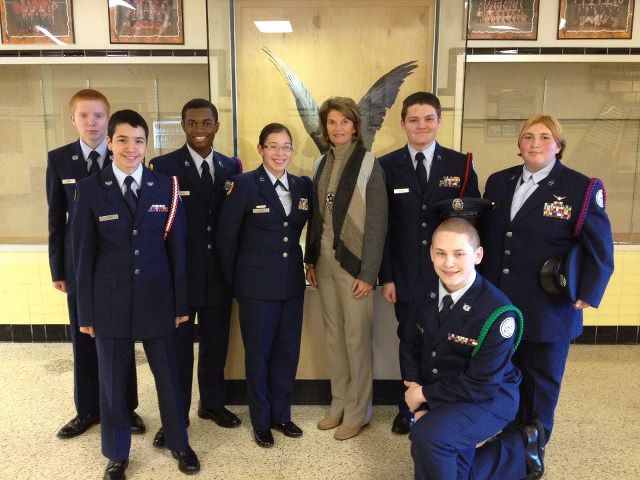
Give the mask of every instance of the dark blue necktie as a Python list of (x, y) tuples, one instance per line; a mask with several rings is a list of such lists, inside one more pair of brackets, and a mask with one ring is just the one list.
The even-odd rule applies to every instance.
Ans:
[(450, 312), (453, 302), (451, 295), (445, 295), (442, 300), (443, 305), (441, 309), (438, 314), (438, 320), (439, 326), (443, 326), (442, 325)]
[(137, 207), (137, 202), (138, 198), (134, 192), (132, 188), (132, 183), (134, 182), (134, 178), (131, 176), (127, 176), (124, 182), (126, 186), (126, 191), (124, 195), (125, 200), (132, 214), (135, 216), (136, 211)]
[(427, 188), (428, 179), (428, 175), (423, 160), (425, 159), (425, 155), (421, 152), (418, 152), (415, 157), (417, 163), (416, 166), (416, 172), (423, 194)]
[(93, 150), (89, 153), (88, 158), (90, 159), (91, 163), (89, 170), (89, 175), (92, 175), (100, 171), (99, 162), (98, 164), (98, 159), (100, 155), (97, 151)]
[(200, 182), (201, 188), (207, 199), (212, 195), (214, 185), (209, 166), (208, 162), (203, 160), (201, 167), (202, 171), (201, 178)]

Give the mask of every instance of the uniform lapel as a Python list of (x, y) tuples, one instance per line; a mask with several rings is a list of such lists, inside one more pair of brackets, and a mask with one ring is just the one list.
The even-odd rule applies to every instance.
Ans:
[(296, 178), (287, 172), (288, 183), (291, 196), (291, 210), (289, 216), (290, 216), (297, 212), (300, 201), (300, 192), (301, 186)]
[(143, 167), (143, 171), (140, 188), (138, 191), (138, 205), (136, 210), (135, 225), (139, 224), (142, 218), (149, 210), (154, 200), (154, 191), (157, 187), (157, 176), (145, 167)]
[(502, 214), (507, 225), (511, 223), (511, 217), (510, 219), (511, 211), (511, 207), (516, 186), (521, 176), (522, 171), (522, 167), (515, 167), (510, 173), (505, 180), (505, 186), (504, 184), (505, 192), (503, 196), (505, 200), (502, 206)]
[(73, 171), (73, 176), (77, 179), (81, 179), (87, 177), (88, 173), (87, 164), (84, 158), (82, 150), (80, 144), (80, 139), (72, 145), (71, 152), (71, 163)]
[(180, 155), (182, 162), (181, 168), (183, 168), (183, 176), (187, 179), (187, 183), (190, 187), (192, 192), (190, 196), (199, 198), (203, 203), (207, 203), (208, 200), (200, 188), (200, 173), (195, 163), (186, 144), (180, 149)]
[(114, 174), (112, 168), (105, 168), (98, 174), (100, 177), (100, 183), (103, 188), (105, 188), (107, 202), (111, 204), (118, 212), (131, 221), (134, 219), (124, 199), (122, 191)]
[(260, 195), (274, 208), (284, 216), (286, 215), (283, 207), (272, 183), (263, 166), (258, 167), (256, 180), (260, 188)]
[(466, 323), (467, 319), (472, 313), (481, 289), (481, 278), (477, 273), (474, 282), (464, 295), (455, 303), (449, 314), (438, 331), (437, 338), (437, 342), (447, 339), (449, 333), (455, 333), (459, 331), (462, 326)]
[(440, 145), (436, 143), (433, 156), (431, 164), (427, 186), (426, 192), (424, 194), (424, 201), (428, 200), (430, 196), (434, 193), (441, 177), (444, 171), (444, 161), (442, 158)]
[(402, 178), (403, 178), (411, 189), (422, 199), (422, 192), (411, 157), (408, 147), (406, 145), (401, 153), (402, 154), (396, 157), (397, 170)]
[(227, 175), (226, 168), (216, 152), (214, 150), (213, 155), (214, 177), (214, 189), (210, 199), (210, 203), (214, 203), (216, 199), (220, 197), (221, 190), (223, 190), (227, 179)]
[(536, 189), (524, 203), (514, 217), (513, 221), (516, 222), (527, 216), (530, 212), (536, 208), (541, 207), (543, 203), (547, 200), (554, 190), (558, 182), (563, 167), (557, 159), (556, 163), (547, 177), (539, 182)]

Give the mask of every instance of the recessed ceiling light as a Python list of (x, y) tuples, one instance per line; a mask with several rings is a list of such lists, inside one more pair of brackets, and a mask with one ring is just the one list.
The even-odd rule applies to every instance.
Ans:
[(290, 21), (284, 20), (278, 21), (253, 21), (259, 31), (263, 33), (292, 33), (292, 27)]

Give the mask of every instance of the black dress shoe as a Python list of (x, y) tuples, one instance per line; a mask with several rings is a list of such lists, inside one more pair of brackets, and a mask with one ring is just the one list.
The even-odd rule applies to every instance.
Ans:
[(135, 434), (138, 435), (146, 433), (146, 427), (141, 417), (136, 413), (132, 412), (130, 416), (131, 426), (131, 434)]
[(180, 471), (188, 475), (197, 474), (200, 470), (200, 463), (195, 452), (187, 444), (186, 450), (180, 452), (176, 451), (172, 451), (173, 457), (178, 460), (178, 466)]
[(394, 433), (400, 435), (404, 435), (409, 433), (411, 428), (411, 419), (407, 414), (400, 412), (396, 416), (393, 422), (391, 430), (393, 434)]
[(207, 409), (199, 405), (198, 411), (198, 415), (200, 418), (213, 420), (218, 426), (225, 428), (234, 428), (240, 426), (241, 422), (239, 418), (225, 407), (221, 407), (214, 409)]
[(541, 478), (544, 472), (544, 460), (545, 432), (542, 423), (538, 420), (534, 420), (532, 424), (521, 427), (521, 432), (525, 442), (525, 453), (527, 472), (526, 480), (535, 480)]
[(121, 462), (117, 462), (109, 461), (104, 473), (103, 480), (125, 480), (126, 476), (125, 471), (128, 465), (128, 459)]
[(271, 430), (259, 431), (261, 430), (254, 430), (254, 438), (256, 442), (260, 447), (267, 448), (273, 447), (274, 443), (274, 439)]
[(288, 437), (297, 438), (302, 436), (303, 432), (300, 428), (291, 421), (288, 422), (275, 424), (272, 426), (281, 432)]
[(160, 428), (155, 435), (152, 443), (154, 447), (160, 448), (164, 448), (165, 446), (165, 439), (163, 429), (161, 426)]
[(75, 437), (84, 433), (90, 426), (101, 423), (98, 414), (91, 414), (81, 419), (77, 416), (75, 417), (62, 427), (57, 433), (57, 437), (63, 439), (67, 439)]

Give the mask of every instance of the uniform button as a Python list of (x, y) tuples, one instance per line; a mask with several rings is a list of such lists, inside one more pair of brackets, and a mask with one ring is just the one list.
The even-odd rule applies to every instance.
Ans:
[(509, 254), (510, 256), (511, 252), (510, 250), (506, 250), (505, 249), (504, 254), (508, 256)]
[(212, 227), (211, 226), (207, 226), (207, 231), (210, 232), (212, 231)]
[(288, 257), (288, 253), (286, 252), (285, 251), (282, 255), (283, 258), (287, 258)]
[(212, 211), (210, 208), (208, 211), (208, 214), (211, 214), (212, 212)]
[(207, 247), (210, 251), (213, 247), (213, 246), (212, 244), (208, 244)]
[(139, 275), (140, 273), (140, 269), (135, 269), (134, 272), (135, 275)]
[(283, 242), (286, 242), (284, 243), (288, 242), (289, 238), (288, 240), (288, 237), (284, 237), (283, 240)]
[(513, 234), (511, 233), (513, 232), (510, 231), (506, 232), (506, 236), (509, 238), (511, 238)]
[(138, 230), (134, 229), (132, 232), (132, 235), (136, 236), (138, 234)]
[(424, 203), (421, 207), (422, 210), (426, 210), (427, 209), (427, 205), (425, 204)]
[(509, 274), (510, 270), (507, 268), (506, 268), (502, 270), (502, 273), (506, 275)]
[(288, 222), (285, 221), (285, 223), (284, 221), (282, 225), (285, 227), (288, 227), (289, 226)]
[(436, 357), (436, 352), (434, 351), (432, 351), (431, 354), (432, 357)]
[(134, 252), (134, 256), (135, 254), (136, 256), (140, 254), (140, 251), (136, 249)]
[(422, 240), (421, 243), (423, 245), (427, 245), (427, 243), (428, 243), (426, 239), (424, 240)]
[(428, 227), (427, 226), (427, 222), (422, 222), (421, 226), (424, 228)]
[(439, 373), (438, 372), (438, 370), (439, 369), (436, 368), (432, 369), (432, 373), (435, 374)]

